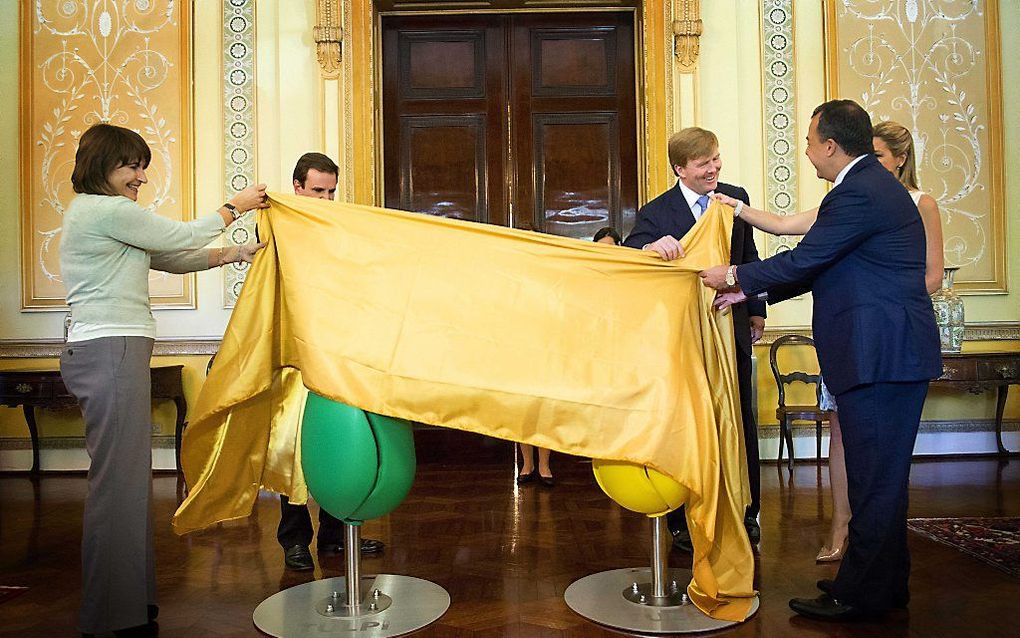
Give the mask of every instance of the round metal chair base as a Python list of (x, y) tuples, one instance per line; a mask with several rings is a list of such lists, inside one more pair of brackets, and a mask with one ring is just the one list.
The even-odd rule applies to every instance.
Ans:
[[(625, 597), (626, 591), (632, 588), (633, 583), (647, 583), (651, 578), (651, 570), (647, 568), (625, 568), (597, 573), (577, 580), (566, 589), (564, 596), (566, 604), (576, 613), (596, 623), (625, 631), (646, 634), (669, 634), (702, 632), (722, 629), (739, 623), (714, 619), (706, 615), (689, 602), (676, 606), (664, 606), (632, 602)], [(691, 571), (684, 569), (668, 569), (668, 579), (685, 585), (691, 581)], [(755, 597), (748, 618), (757, 612), (759, 600)]]
[[(384, 638), (405, 634), (427, 626), (442, 616), (450, 606), (449, 593), (438, 585), (429, 581), (408, 576), (381, 574), (361, 577), (361, 589), (367, 593), (360, 613), (351, 614), (351, 608), (338, 606), (335, 614), (324, 613), (323, 606), (337, 591), (342, 602), (346, 588), (344, 576), (314, 581), (289, 588), (271, 596), (258, 605), (253, 614), (253, 621), (257, 628), (266, 634), (279, 638), (350, 636), (356, 632), (359, 637)], [(388, 599), (389, 606), (383, 609), (369, 610), (374, 590), (381, 592), (377, 601)]]

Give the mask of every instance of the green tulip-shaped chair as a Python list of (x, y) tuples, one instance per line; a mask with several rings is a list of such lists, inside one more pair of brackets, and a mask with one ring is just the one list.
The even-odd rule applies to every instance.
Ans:
[[(597, 482), (606, 494), (624, 508), (646, 515), (652, 521), (651, 568), (627, 568), (604, 571), (577, 580), (565, 590), (564, 599), (568, 606), (580, 615), (601, 624), (628, 631), (646, 634), (704, 632), (731, 626), (735, 622), (713, 619), (692, 605), (685, 591), (692, 577), (690, 569), (668, 569), (667, 560), (672, 540), (666, 526), (665, 515), (685, 503), (689, 497), (689, 490), (678, 482), (646, 466), (625, 462), (593, 459), (593, 470)], [(759, 604), (756, 599), (751, 614)]]
[(408, 422), (367, 412), (309, 392), (305, 406), (300, 440), (302, 467), (309, 492), (324, 510), (345, 523), (344, 547), (346, 562), (346, 576), (309, 582), (285, 590), (267, 599), (255, 609), (254, 622), (261, 631), (276, 636), (348, 635), (352, 632), (371, 637), (397, 636), (424, 627), (439, 618), (449, 606), (450, 598), (444, 589), (432, 582), (412, 577), (383, 574), (372, 576), (361, 576), (360, 530), (362, 522), (388, 514), (404, 500), (413, 482), (416, 465), (412, 430)]

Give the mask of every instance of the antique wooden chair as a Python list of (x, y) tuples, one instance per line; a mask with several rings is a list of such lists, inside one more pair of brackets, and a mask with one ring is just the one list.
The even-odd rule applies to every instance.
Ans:
[[(816, 423), (816, 455), (819, 465), (821, 460), (821, 440), (822, 423), (829, 421), (829, 414), (819, 408), (820, 397), (821, 375), (799, 371), (781, 372), (777, 357), (778, 350), (784, 346), (810, 346), (814, 351), (814, 343), (811, 338), (799, 335), (784, 335), (775, 340), (770, 349), (770, 365), (778, 388), (778, 404), (776, 416), (780, 426), (779, 450), (777, 460), (781, 463), (785, 441), (789, 449), (789, 470), (793, 470), (795, 460), (792, 430), (794, 421), (807, 421)], [(815, 385), (815, 405), (786, 405), (786, 385), (797, 382)]]

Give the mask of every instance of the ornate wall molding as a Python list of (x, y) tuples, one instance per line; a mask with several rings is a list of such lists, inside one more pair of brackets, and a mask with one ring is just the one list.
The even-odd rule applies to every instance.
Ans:
[[(223, 63), (223, 122), (225, 193), (229, 197), (255, 182), (256, 169), (255, 46), (255, 0), (223, 0), (222, 35)], [(224, 283), (224, 307), (233, 307), (243, 285), (249, 264), (241, 263), (222, 267)], [(254, 215), (250, 214), (233, 224), (226, 240), (228, 244), (242, 244), (254, 241)]]
[[(761, 11), (763, 66), (763, 95), (765, 136), (764, 179), (767, 211), (785, 215), (798, 212), (797, 191), (797, 141), (794, 48), (793, 0), (762, 0)], [(778, 237), (769, 235), (766, 254), (773, 255), (779, 251), (791, 248), (796, 244), (796, 239), (790, 236)]]
[(343, 33), (340, 0), (317, 0), (316, 7), (316, 25), (313, 29), (313, 38), (316, 43), (317, 57), (324, 79), (337, 79), (340, 75), (342, 60), (342, 45)]
[[(55, 339), (33, 340), (10, 340), (0, 339), (0, 359), (21, 359), (54, 358), (59, 357), (64, 341)], [(221, 343), (220, 339), (157, 339), (154, 344), (153, 356), (196, 356), (211, 355), (216, 353)]]
[[(63, 341), (58, 339), (20, 340), (0, 339), (0, 359), (51, 358), (59, 356)], [(193, 339), (156, 339), (154, 346), (153, 356), (194, 356), (213, 355), (218, 349), (222, 340), (216, 338), (195, 338)], [(1020, 341), (1020, 322), (988, 322), (966, 326), (965, 333), (965, 341)], [(764, 336), (757, 345), (769, 346), (780, 336), (786, 334), (799, 334), (811, 337), (811, 328), (767, 328)]]
[[(154, 212), (178, 220), (189, 218), (193, 209), (191, 122), (191, 3), (160, 0), (141, 2), (93, 2), (89, 0), (64, 0), (60, 2), (22, 2), (20, 109), (22, 216), (22, 306), (27, 309), (62, 309), (66, 307), (59, 265), (60, 226), (65, 208), (74, 197), (70, 181), (79, 137), (95, 123), (109, 123), (139, 131), (153, 153), (147, 171), (148, 183), (140, 195), (140, 203)], [(194, 275), (150, 274), (150, 295), (155, 306), (194, 308)]]
[(674, 0), (674, 19), (672, 27), (674, 39), (674, 54), (676, 58), (677, 68), (681, 73), (691, 73), (696, 71), (700, 47), (700, 37), (703, 31), (703, 24), (700, 18), (700, 0)]
[(1005, 210), (1001, 75), (998, 2), (983, 0), (944, 2), (924, 0), (826, 0), (829, 96), (855, 99), (871, 114), (873, 121), (895, 120), (912, 131), (920, 186), (937, 200), (942, 216), (946, 264), (960, 266), (955, 288), (966, 291), (1005, 292)]
[[(966, 325), (964, 336), (964, 341), (1020, 341), (1020, 322), (993, 321)], [(797, 334), (807, 336), (813, 335), (811, 329), (807, 327), (792, 327), (788, 328), (767, 328), (763, 337), (756, 345), (770, 345), (780, 336), (787, 334)]]

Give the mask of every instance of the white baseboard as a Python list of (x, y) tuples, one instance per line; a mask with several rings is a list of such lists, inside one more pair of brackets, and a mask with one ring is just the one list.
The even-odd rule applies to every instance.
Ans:
[[(914, 451), (914, 456), (988, 454), (997, 452), (994, 422), (989, 419), (959, 421), (928, 421), (921, 424)], [(82, 471), (88, 469), (90, 460), (84, 447), (84, 437), (44, 437), (40, 443), (40, 466), (45, 471)], [(0, 438), (0, 471), (23, 471), (31, 468), (31, 452), (29, 440), (24, 438)], [(175, 470), (174, 439), (172, 435), (153, 436), (153, 470)], [(794, 445), (797, 459), (816, 459), (816, 442), (814, 425), (808, 424), (794, 426)], [(778, 452), (779, 430), (778, 425), (762, 426), (759, 431), (760, 459), (775, 460)], [(1020, 421), (1011, 420), (1003, 422), (1003, 441), (1008, 450), (1020, 451)], [(822, 456), (827, 458), (829, 438), (828, 428), (822, 428)], [(784, 450), (784, 459), (789, 454)]]
[[(929, 421), (921, 423), (914, 450), (914, 456), (974, 455), (997, 453), (997, 448), (994, 421), (989, 418), (975, 420)], [(814, 424), (798, 425), (794, 427), (793, 434), (796, 459), (816, 459), (816, 435)], [(759, 428), (760, 459), (775, 460), (778, 452), (779, 438), (779, 426), (773, 425)], [(1003, 445), (1011, 451), (1020, 451), (1020, 421), (1008, 420), (1003, 422)], [(829, 432), (827, 427), (822, 428), (822, 458), (828, 457)], [(789, 457), (784, 447), (784, 459)]]

